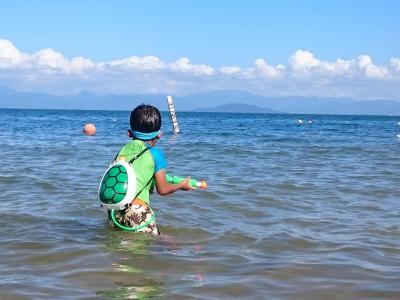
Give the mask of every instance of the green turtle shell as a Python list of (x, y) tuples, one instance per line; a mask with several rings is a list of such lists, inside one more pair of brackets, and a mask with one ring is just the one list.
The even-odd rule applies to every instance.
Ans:
[(101, 204), (103, 207), (109, 210), (113, 209), (120, 210), (124, 208), (126, 204), (130, 203), (134, 199), (136, 190), (136, 176), (135, 172), (129, 163), (122, 161), (117, 161), (111, 165), (106, 171), (103, 176), (100, 184), (98, 193)]

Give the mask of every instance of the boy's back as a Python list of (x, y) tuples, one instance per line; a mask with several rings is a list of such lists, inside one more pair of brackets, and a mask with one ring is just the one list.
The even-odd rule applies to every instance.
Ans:
[[(145, 201), (149, 206), (149, 196), (150, 188), (154, 185), (154, 181), (155, 165), (153, 157), (150, 151), (145, 151), (142, 155), (132, 162), (132, 166), (135, 171), (136, 175), (136, 187), (137, 191), (142, 191), (136, 197), (141, 200)], [(145, 142), (138, 140), (132, 140), (121, 149), (117, 156), (117, 160), (121, 159), (126, 161), (130, 161), (139, 154), (147, 148)]]

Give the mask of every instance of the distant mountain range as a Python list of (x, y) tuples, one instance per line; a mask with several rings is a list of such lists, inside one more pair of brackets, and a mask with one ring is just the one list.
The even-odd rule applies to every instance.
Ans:
[[(173, 97), (177, 111), (233, 112), (260, 113), (277, 113), (281, 112), (303, 114), (344, 114), (367, 115), (400, 115), (400, 102), (393, 100), (366, 100), (362, 101), (346, 98), (291, 97), (267, 97), (239, 91), (219, 91), (214, 92)], [(48, 109), (73, 109), (96, 110), (129, 110), (141, 103), (148, 103), (156, 106), (163, 110), (167, 110), (166, 101), (166, 95), (128, 95), (124, 96), (118, 95), (96, 95), (86, 92), (68, 96), (58, 96), (39, 93), (27, 93), (19, 92), (0, 86), (0, 108), (9, 108)]]
[(203, 112), (218, 112), (235, 113), (239, 113), (237, 112), (244, 113), (281, 113), (283, 112), (273, 110), (269, 108), (262, 108), (258, 106), (249, 104), (237, 103), (229, 103), (227, 104), (221, 105), (216, 107), (208, 108), (200, 108), (196, 109), (196, 111)]
[(197, 104), (197, 110), (216, 111), (221, 111), (224, 107), (226, 103), (238, 103), (247, 104), (259, 107), (261, 113), (263, 109), (272, 110), (271, 112), (281, 112), (301, 114), (333, 114), (356, 115), (400, 115), (400, 102), (393, 100), (357, 100), (349, 98), (339, 98), (299, 97), (295, 96), (287, 97), (268, 97), (250, 94), (245, 92), (237, 91), (223, 91), (200, 94), (196, 94), (184, 97), (186, 101), (191, 101)]

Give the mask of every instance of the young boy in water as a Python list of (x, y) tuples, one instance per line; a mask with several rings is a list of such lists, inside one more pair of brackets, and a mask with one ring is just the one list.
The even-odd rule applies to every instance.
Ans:
[(135, 171), (137, 179), (137, 188), (138, 193), (135, 199), (132, 199), (131, 204), (122, 210), (116, 211), (115, 216), (116, 221), (125, 227), (138, 228), (137, 232), (146, 232), (155, 235), (160, 234), (156, 224), (154, 211), (149, 207), (149, 195), (153, 190), (155, 185), (157, 192), (161, 195), (167, 195), (173, 193), (178, 190), (183, 190), (187, 191), (193, 189), (189, 183), (190, 177), (178, 184), (171, 184), (166, 181), (166, 163), (163, 152), (158, 148), (154, 147), (162, 134), (160, 130), (161, 126), (161, 114), (157, 108), (149, 105), (142, 104), (137, 107), (131, 112), (130, 119), (130, 125), (131, 129), (128, 134), (132, 141), (123, 147), (117, 155), (116, 160), (122, 160), (129, 161), (137, 155), (137, 159), (131, 164)]

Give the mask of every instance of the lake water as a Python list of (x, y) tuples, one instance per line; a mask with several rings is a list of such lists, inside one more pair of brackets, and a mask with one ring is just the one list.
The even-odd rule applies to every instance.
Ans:
[[(0, 148), (2, 161), (0, 169), (0, 245), (0, 299), (316, 299), (400, 299), (400, 137), (400, 117), (264, 114), (177, 113), (182, 133), (176, 137), (172, 135), (168, 114), (163, 114), (164, 135), (157, 145), (165, 151), (169, 173), (207, 180), (210, 188), (204, 191), (179, 192), (165, 197), (153, 195), (151, 201), (162, 236), (158, 237), (119, 231), (107, 225), (105, 212), (98, 206), (97, 189), (101, 176), (117, 152), (128, 141), (129, 112), (33, 110), (0, 110)], [(88, 122), (96, 123), (98, 135), (90, 137), (82, 135), (82, 126)], [(306, 119), (305, 125), (298, 125), (298, 119)]]

